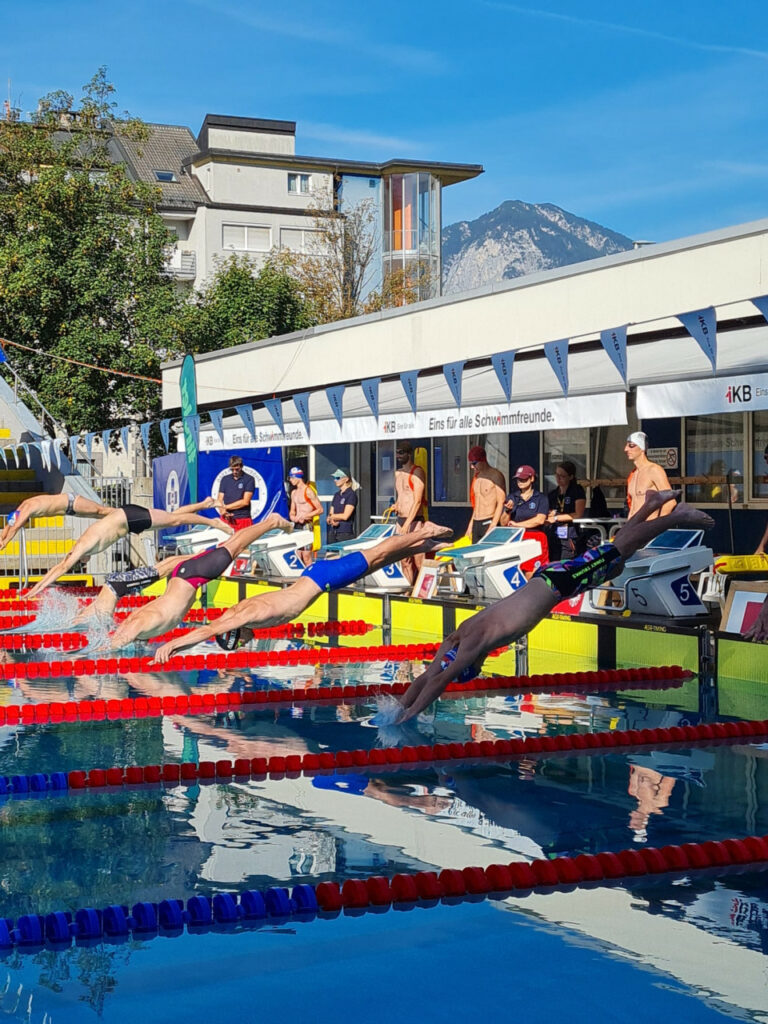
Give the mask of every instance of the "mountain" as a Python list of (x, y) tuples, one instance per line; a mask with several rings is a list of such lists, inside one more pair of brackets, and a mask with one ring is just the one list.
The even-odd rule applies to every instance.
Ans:
[(472, 221), (460, 221), (444, 228), (442, 238), (443, 294), (463, 291), (544, 270), (563, 266), (630, 249), (633, 244), (629, 238), (549, 204), (531, 204), (509, 199), (496, 208)]

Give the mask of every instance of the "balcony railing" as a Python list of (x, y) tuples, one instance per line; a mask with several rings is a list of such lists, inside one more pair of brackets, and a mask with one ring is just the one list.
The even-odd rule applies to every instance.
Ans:
[(176, 278), (180, 280), (191, 280), (195, 278), (196, 274), (196, 253), (193, 251), (174, 248), (167, 258), (165, 266), (169, 273)]

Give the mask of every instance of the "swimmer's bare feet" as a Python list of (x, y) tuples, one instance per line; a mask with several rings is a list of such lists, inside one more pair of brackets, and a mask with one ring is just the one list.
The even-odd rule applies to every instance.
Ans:
[(276, 521), (275, 528), (281, 529), (284, 532), (289, 533), (293, 531), (295, 524), (281, 516), (276, 514)]
[(704, 512), (686, 503), (679, 503), (672, 511), (669, 515), (665, 518), (670, 521), (670, 525), (687, 527), (697, 529), (709, 530), (715, 525), (714, 520)]
[(206, 510), (211, 508), (215, 506), (215, 501), (212, 497), (208, 497), (203, 501), (201, 505), (201, 509)]
[(419, 534), (421, 540), (432, 539), (440, 541), (449, 541), (453, 536), (453, 530), (449, 528), (428, 521), (412, 532)]

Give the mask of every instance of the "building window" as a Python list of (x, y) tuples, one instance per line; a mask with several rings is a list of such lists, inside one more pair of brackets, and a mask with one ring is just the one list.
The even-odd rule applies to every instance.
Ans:
[(168, 183), (177, 181), (175, 173), (170, 170), (155, 170), (154, 172), (156, 180), (160, 182)]
[(288, 173), (288, 192), (292, 194), (299, 194), (308, 195), (311, 190), (311, 176), (308, 174)]
[(752, 498), (760, 500), (768, 500), (768, 411), (757, 411), (752, 414)]
[(231, 251), (258, 252), (268, 252), (271, 247), (271, 228), (263, 226), (228, 224), (223, 224), (222, 229), (222, 248)]
[(728, 505), (729, 499), (733, 505), (743, 500), (744, 451), (745, 447), (744, 416), (740, 413), (722, 413), (714, 415), (689, 417), (685, 420), (686, 457), (686, 476), (704, 476), (718, 478), (712, 481), (686, 485), (686, 497), (689, 502), (697, 504), (713, 504)]
[(469, 466), (467, 460), (469, 441), (467, 437), (453, 436), (442, 438), (434, 438), (432, 443), (433, 453), (433, 502), (443, 504), (466, 504), (469, 500)]
[(295, 253), (320, 256), (329, 254), (328, 243), (322, 232), (314, 229), (304, 228), (280, 228), (280, 248), (289, 250)]

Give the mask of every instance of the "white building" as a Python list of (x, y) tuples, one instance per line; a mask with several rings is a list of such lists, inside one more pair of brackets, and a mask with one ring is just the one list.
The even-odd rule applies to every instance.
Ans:
[(179, 240), (170, 264), (175, 277), (199, 289), (215, 273), (217, 262), (233, 253), (249, 256), (257, 268), (273, 248), (287, 248), (299, 252), (313, 252), (316, 209), (332, 203), (339, 210), (368, 200), (377, 224), (376, 239), (378, 254), (367, 288), (377, 288), (387, 270), (418, 263), (430, 269), (424, 276), (433, 295), (440, 289), (441, 188), (478, 176), (484, 169), (479, 165), (393, 160), (384, 163), (301, 156), (295, 153), (295, 122), (208, 114), (196, 139), (187, 127), (151, 124), (149, 138), (141, 143), (115, 139), (115, 150), (135, 178), (157, 185), (163, 193), (159, 211)]

